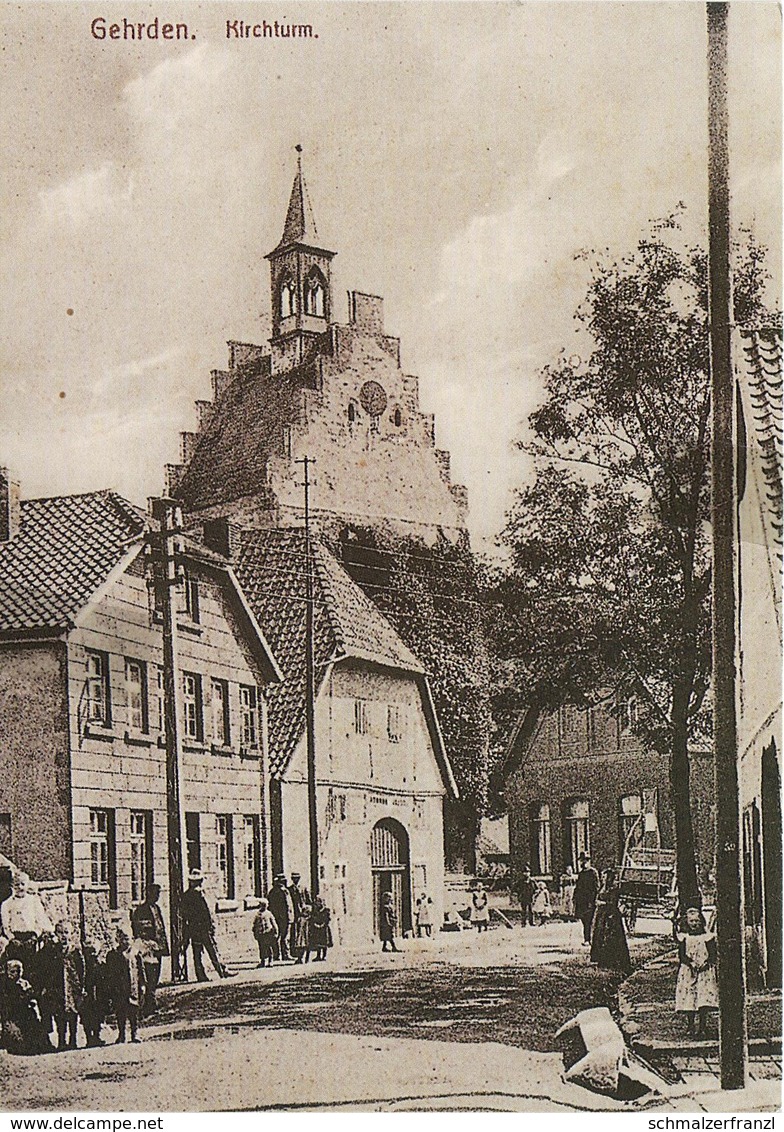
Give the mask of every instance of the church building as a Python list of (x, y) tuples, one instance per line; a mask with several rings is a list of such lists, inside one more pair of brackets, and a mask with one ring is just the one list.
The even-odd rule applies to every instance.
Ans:
[(347, 524), (386, 525), (433, 543), (440, 535), (455, 543), (466, 536), (467, 499), (464, 487), (451, 482), (449, 453), (436, 447), (434, 417), (420, 410), (418, 379), (401, 369), (399, 340), (385, 332), (382, 298), (351, 291), (347, 325), (336, 322), (330, 267), (336, 253), (323, 247), (318, 237), (299, 161), (282, 235), (268, 258), (271, 278), (272, 336), (267, 345), (229, 342), (228, 369), (212, 372), (213, 400), (197, 402), (199, 429), (181, 434), (181, 463), (167, 466), (167, 489), (189, 514), (203, 517), (226, 516), (243, 528), (283, 527), (302, 524), (303, 502), (302, 469), (297, 462), (305, 453), (316, 461), (317, 473), (311, 489), (311, 513), (316, 529), (335, 534)]

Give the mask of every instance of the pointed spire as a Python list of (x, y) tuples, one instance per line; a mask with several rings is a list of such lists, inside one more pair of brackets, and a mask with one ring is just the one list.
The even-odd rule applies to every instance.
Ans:
[(282, 248), (297, 243), (302, 243), (317, 247), (317, 231), (302, 170), (302, 145), (295, 146), (297, 154), (297, 169), (293, 184), (283, 233), (277, 248)]

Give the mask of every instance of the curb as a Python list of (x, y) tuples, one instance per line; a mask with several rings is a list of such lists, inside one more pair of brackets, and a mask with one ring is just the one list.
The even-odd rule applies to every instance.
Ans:
[[(624, 992), (627, 984), (642, 972), (670, 965), (672, 958), (672, 950), (650, 960), (630, 975), (618, 988), (619, 1025), (630, 1048), (643, 1057), (660, 1056), (702, 1057), (719, 1056), (719, 1039), (700, 1040), (683, 1037), (679, 1039), (663, 1039), (646, 1038), (638, 1032), (644, 1027), (644, 1018), (658, 1012), (664, 1007), (674, 1008), (674, 1002), (632, 1002)], [(758, 1057), (771, 1057), (782, 1056), (782, 1037), (777, 1035), (748, 1038), (748, 1054)], [(762, 996), (772, 1000), (778, 996), (771, 994)]]

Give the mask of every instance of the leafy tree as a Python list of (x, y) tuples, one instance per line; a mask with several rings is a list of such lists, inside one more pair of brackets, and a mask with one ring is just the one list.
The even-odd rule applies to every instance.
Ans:
[[(669, 755), (679, 889), (686, 897), (698, 892), (690, 798), (688, 745), (705, 730), (711, 665), (710, 616), (709, 440), (710, 398), (706, 255), (701, 248), (677, 248), (671, 237), (678, 224), (671, 217), (618, 262), (596, 256), (586, 297), (576, 314), (587, 346), (585, 359), (564, 355), (544, 371), (545, 401), (529, 418), (532, 439), (518, 445), (536, 458), (536, 481), (519, 491), (502, 538), (510, 553), (510, 566), (493, 576), (491, 586), (499, 605), (490, 622), (495, 654), (495, 705), (501, 718), (520, 708), (520, 698), (546, 709), (564, 702), (585, 702), (591, 691), (621, 680), (634, 689), (641, 706), (637, 730), (654, 748)], [(764, 252), (748, 234), (735, 256), (735, 320), (742, 325), (770, 320), (764, 305)]]

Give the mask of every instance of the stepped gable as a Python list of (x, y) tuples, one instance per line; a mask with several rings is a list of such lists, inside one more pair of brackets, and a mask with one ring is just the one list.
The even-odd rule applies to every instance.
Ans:
[[(283, 682), (267, 691), (271, 772), (282, 775), (305, 729), (305, 639), (307, 568), (304, 532), (300, 529), (243, 531), (242, 546), (235, 573), (283, 674)], [(330, 662), (351, 657), (423, 677), (425, 669), (399, 638), (394, 629), (321, 543), (313, 539), (314, 654), (317, 692)]]
[(230, 517), (240, 528), (291, 527), (301, 521), (302, 505), (300, 458), (307, 454), (319, 464), (310, 508), (315, 523), (324, 531), (336, 520), (364, 525), (383, 523), (432, 542), (443, 532), (454, 542), (466, 537), (467, 496), (464, 486), (452, 482), (449, 453), (436, 447), (434, 417), (420, 408), (418, 379), (400, 368), (400, 340), (385, 331), (382, 298), (357, 291), (349, 292), (348, 323), (336, 321), (330, 265), (336, 253), (320, 245), (299, 158), (281, 239), (269, 254), (271, 335), (266, 345), (230, 342), (228, 369), (212, 372), (213, 400), (197, 400), (198, 427), (181, 433), (180, 463), (167, 465), (165, 493), (178, 499), (186, 512), (205, 518)]
[(145, 514), (111, 490), (92, 493), (21, 501), (20, 530), (8, 541), (0, 544), (0, 634), (9, 635), (31, 630), (51, 630), (67, 628), (126, 553), (133, 542), (141, 537), (145, 528)]
[(738, 365), (741, 375), (741, 390), (747, 397), (747, 426), (756, 444), (759, 462), (765, 486), (763, 513), (779, 558), (782, 556), (784, 519), (784, 507), (782, 483), (782, 463), (784, 459), (782, 395), (782, 333), (780, 329), (760, 330), (741, 330)]

